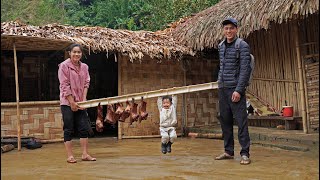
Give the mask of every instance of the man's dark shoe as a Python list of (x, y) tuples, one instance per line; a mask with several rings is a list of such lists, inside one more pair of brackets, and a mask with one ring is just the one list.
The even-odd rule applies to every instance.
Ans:
[(167, 151), (169, 153), (171, 153), (171, 145), (174, 144), (169, 141), (167, 144), (166, 152)]
[(161, 143), (161, 150), (163, 154), (166, 154), (167, 152), (167, 145), (165, 143)]

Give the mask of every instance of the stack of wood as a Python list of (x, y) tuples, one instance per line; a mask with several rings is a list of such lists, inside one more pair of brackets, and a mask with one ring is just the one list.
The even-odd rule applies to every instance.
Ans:
[(308, 111), (310, 126), (310, 130), (314, 130), (319, 128), (319, 61), (315, 61), (317, 62), (310, 62), (305, 64), (306, 80), (307, 85)]
[(8, 145), (1, 145), (1, 153), (9, 152), (10, 151), (14, 149), (15, 148), (14, 145), (10, 144), (6, 144)]

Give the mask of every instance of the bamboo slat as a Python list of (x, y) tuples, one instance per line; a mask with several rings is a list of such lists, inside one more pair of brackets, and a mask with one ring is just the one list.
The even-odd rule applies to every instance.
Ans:
[(299, 43), (300, 45), (299, 38), (299, 32), (298, 23), (295, 23), (294, 27), (294, 31), (296, 51), (296, 57), (298, 65), (299, 83), (299, 89), (302, 111), (302, 115), (303, 129), (304, 133), (308, 133), (308, 127), (306, 115), (306, 109), (305, 111), (306, 105), (306, 101), (303, 88), (304, 88), (304, 84), (302, 72), (301, 58), (300, 52), (300, 48)]
[(14, 55), (14, 60), (15, 76), (16, 93), (17, 115), (17, 128), (18, 144), (18, 151), (21, 151), (21, 134), (20, 117), (20, 113), (19, 100), (20, 102), (19, 97), (19, 86), (18, 75), (17, 60), (16, 49), (16, 45), (14, 41), (13, 45)]
[[(147, 135), (143, 136), (122, 136), (122, 139), (136, 139), (151, 138), (158, 138), (162, 136), (160, 135)], [(177, 133), (177, 136), (180, 137), (183, 135), (181, 133)]]
[(299, 81), (298, 80), (284, 79), (278, 79), (264, 78), (253, 78), (253, 80), (269, 81), (282, 82), (288, 82), (295, 83), (299, 83)]
[[(29, 101), (31, 102), (19, 102), (19, 105), (22, 106), (40, 105), (59, 105), (60, 103), (60, 101), (31, 101), (33, 102)], [(4, 107), (17, 106), (17, 103), (15, 102), (10, 102), (8, 103), (1, 103), (1, 107)]]

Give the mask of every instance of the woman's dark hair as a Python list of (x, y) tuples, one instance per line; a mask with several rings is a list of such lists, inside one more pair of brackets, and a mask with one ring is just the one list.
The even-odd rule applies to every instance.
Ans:
[(171, 102), (169, 103), (172, 103), (172, 97), (168, 96), (163, 96), (162, 99), (162, 101), (166, 99), (167, 99)]
[(72, 48), (79, 47), (81, 51), (82, 53), (83, 51), (83, 49), (81, 45), (79, 44), (71, 44), (68, 49), (68, 51), (72, 52), (71, 51), (74, 49)]

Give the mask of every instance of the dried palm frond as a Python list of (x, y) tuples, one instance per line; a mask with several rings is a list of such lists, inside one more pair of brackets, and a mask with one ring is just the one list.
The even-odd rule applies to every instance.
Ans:
[(171, 37), (165, 34), (158, 34), (153, 32), (147, 31), (114, 30), (114, 29), (99, 27), (79, 27), (67, 26), (56, 24), (50, 24), (43, 26), (37, 26), (27, 25), (17, 21), (5, 22), (1, 23), (1, 36), (15, 36), (15, 38), (19, 38), (19, 36), (36, 37), (59, 40), (64, 41), (68, 41), (81, 44), (89, 49), (93, 52), (103, 51), (107, 52), (112, 51), (121, 53), (130, 57), (130, 61), (142, 59), (145, 54), (153, 58), (169, 59), (172, 57), (178, 57), (184, 55), (195, 55), (194, 51), (186, 46), (178, 43)]
[(196, 50), (202, 50), (205, 48), (217, 47), (219, 41), (223, 38), (223, 34), (221, 26), (222, 21), (227, 17), (235, 17), (239, 22), (239, 26), (238, 35), (243, 38), (244, 38), (254, 31), (262, 29), (269, 29), (272, 21), (280, 24), (295, 18), (302, 18), (311, 14), (319, 12), (319, 0), (223, 0), (215, 5), (191, 17), (187, 17), (172, 24), (170, 28), (157, 32), (159, 34), (165, 34), (172, 35), (174, 39)]

